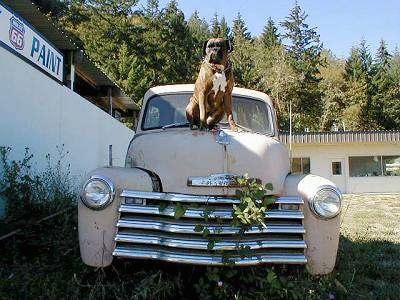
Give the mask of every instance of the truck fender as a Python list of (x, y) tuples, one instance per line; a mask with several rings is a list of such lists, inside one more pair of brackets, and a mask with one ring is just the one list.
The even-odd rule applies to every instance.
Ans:
[(121, 194), (122, 190), (128, 189), (146, 191), (152, 191), (153, 187), (151, 178), (148, 173), (140, 169), (134, 168), (111, 167), (109, 168), (99, 168), (89, 173), (83, 184), (89, 179), (95, 176), (100, 176), (108, 179), (114, 185), (115, 191), (115, 196), (112, 202), (106, 208), (99, 210), (94, 210), (84, 205), (80, 198), (78, 202), (78, 229), (80, 245), (80, 250), (82, 259), (85, 264), (96, 267), (104, 267), (110, 265), (113, 259), (112, 253), (115, 247), (115, 243), (114, 239), (117, 227), (116, 226), (118, 220), (119, 214), (118, 210), (122, 199)]
[(312, 211), (309, 204), (312, 198), (320, 187), (330, 187), (340, 192), (335, 184), (328, 180), (322, 177), (310, 174), (306, 175), (301, 175), (289, 174), (286, 178), (284, 186), (284, 193), (288, 196), (301, 196), (304, 202), (303, 208), (304, 218), (303, 222), (306, 232), (304, 236), (307, 246), (306, 253), (307, 261), (307, 268), (310, 273), (314, 275), (322, 275), (331, 273), (335, 265), (339, 241), (340, 225), (340, 213), (336, 216), (330, 219), (323, 219), (317, 216)]

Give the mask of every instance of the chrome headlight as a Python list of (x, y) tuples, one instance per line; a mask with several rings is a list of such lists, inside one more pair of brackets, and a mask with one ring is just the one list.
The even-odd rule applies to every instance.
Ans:
[(81, 195), (81, 199), (84, 205), (92, 209), (99, 210), (104, 208), (110, 204), (113, 200), (115, 195), (115, 191), (114, 186), (111, 181), (107, 178), (99, 175), (95, 175), (90, 178), (85, 184), (82, 191)]
[(326, 186), (320, 188), (311, 199), (309, 203), (311, 209), (317, 216), (321, 218), (328, 219), (332, 218), (336, 216), (340, 213), (341, 207), (341, 202), (342, 196), (341, 192), (337, 189), (333, 187)]

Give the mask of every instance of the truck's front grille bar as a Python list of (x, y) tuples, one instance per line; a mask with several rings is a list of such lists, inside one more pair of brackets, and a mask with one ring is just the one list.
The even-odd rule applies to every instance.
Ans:
[[(149, 245), (155, 245), (167, 247), (206, 250), (208, 249), (208, 240), (200, 236), (192, 237), (190, 239), (186, 239), (177, 235), (172, 235), (156, 232), (150, 233), (142, 232), (123, 231), (118, 233), (115, 240), (120, 242)], [(257, 249), (278, 248), (301, 249), (306, 248), (305, 242), (297, 237), (282, 237), (273, 238), (251, 237), (242, 239), (239, 244), (252, 250)], [(235, 250), (238, 242), (226, 237), (218, 239), (215, 243), (213, 250)]]
[[(305, 230), (302, 222), (304, 217), (302, 210), (303, 200), (299, 197), (279, 197), (265, 215), (265, 227), (252, 227), (242, 236), (237, 235), (240, 228), (232, 227), (230, 223), (232, 218), (232, 205), (239, 203), (239, 199), (217, 196), (205, 196), (125, 190), (120, 195), (126, 199), (121, 204), (119, 210), (120, 216), (117, 224), (116, 245), (113, 255), (119, 257), (125, 257), (141, 259), (156, 259), (182, 263), (219, 265), (224, 263), (224, 257), (230, 257), (233, 262), (238, 265), (249, 265), (261, 263), (274, 263), (303, 264), (307, 262), (304, 252), (306, 245), (303, 237)], [(180, 219), (174, 219), (174, 205), (179, 201), (187, 207), (185, 213)], [(196, 225), (201, 225), (209, 230), (209, 236), (205, 239), (200, 232), (195, 231)], [(244, 257), (236, 251), (244, 247), (250, 250), (249, 254)], [(207, 223), (205, 220), (204, 211), (207, 206)], [(214, 247), (209, 247), (211, 239)]]
[[(174, 206), (169, 206), (160, 211), (159, 206), (154, 205), (150, 205), (126, 204), (122, 204), (120, 207), (119, 212), (124, 213), (128, 213), (144, 215), (165, 216), (174, 217)], [(301, 211), (285, 210), (278, 210), (268, 210), (266, 213), (266, 218), (277, 219), (303, 219), (303, 214)], [(215, 207), (212, 211), (207, 217), (211, 218), (232, 219), (232, 209), (227, 207), (223, 208), (219, 207)], [(198, 208), (188, 208), (185, 213), (184, 217), (193, 218), (197, 218), (204, 219), (204, 209)]]
[[(208, 203), (225, 204), (237, 204), (241, 202), (235, 198), (224, 197), (218, 196), (198, 195), (194, 195), (171, 193), (149, 192), (142, 191), (128, 190), (122, 190), (121, 197), (141, 199), (160, 200), (174, 202), (202, 203), (204, 204)], [(281, 197), (277, 198), (276, 203), (279, 204), (295, 204), (299, 205), (304, 203), (300, 197), (286, 196), (288, 197)]]
[[(114, 256), (139, 259), (153, 259), (186, 264), (209, 265), (224, 265), (224, 256), (220, 254), (214, 253), (210, 254), (206, 252), (200, 253), (191, 252), (179, 250), (153, 249), (145, 247), (119, 246), (114, 250)], [(245, 266), (254, 265), (262, 263), (279, 264), (303, 264), (307, 263), (307, 259), (303, 254), (289, 253), (255, 253), (251, 256), (247, 256), (243, 258), (239, 255), (235, 255), (228, 258), (228, 260), (238, 266)]]

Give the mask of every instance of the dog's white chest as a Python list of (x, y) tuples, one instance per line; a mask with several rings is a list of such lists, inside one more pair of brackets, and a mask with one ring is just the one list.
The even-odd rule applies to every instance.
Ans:
[(213, 76), (213, 86), (212, 90), (216, 93), (219, 91), (225, 92), (225, 89), (227, 85), (226, 77), (224, 72), (220, 73), (216, 72)]

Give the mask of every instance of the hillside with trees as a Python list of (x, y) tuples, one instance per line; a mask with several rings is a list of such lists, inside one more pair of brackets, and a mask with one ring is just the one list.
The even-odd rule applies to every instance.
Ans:
[(239, 12), (230, 27), (223, 16), (216, 15), (208, 22), (196, 12), (186, 17), (174, 0), (164, 7), (160, 7), (158, 0), (148, 0), (146, 6), (139, 5), (138, 0), (67, 0), (50, 4), (43, 0), (35, 0), (36, 4), (53, 18), (87, 53), (101, 68), (135, 100), (139, 101), (149, 87), (161, 84), (194, 82), (202, 57), (202, 43), (210, 37), (222, 36), (234, 40), (234, 50), (232, 57), (236, 86), (257, 89), (270, 95), (274, 100), (279, 116), (281, 130), (289, 130), (289, 108), (292, 107), (293, 127), (294, 131), (365, 130), (385, 130), (400, 129), (400, 50), (389, 53), (385, 41), (381, 41), (378, 49), (371, 49), (363, 39), (357, 47), (350, 49), (347, 59), (337, 59), (329, 49), (325, 49), (317, 28), (308, 23), (306, 12), (296, 3), (284, 20), (274, 20), (266, 15), (264, 31), (258, 36), (253, 36), (247, 29), (246, 22)]

